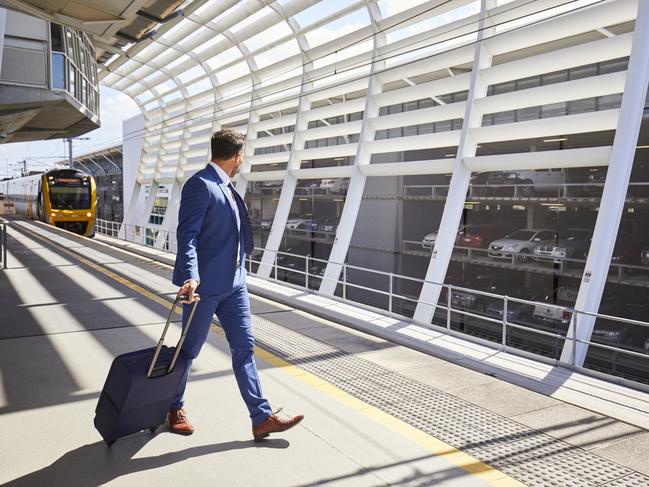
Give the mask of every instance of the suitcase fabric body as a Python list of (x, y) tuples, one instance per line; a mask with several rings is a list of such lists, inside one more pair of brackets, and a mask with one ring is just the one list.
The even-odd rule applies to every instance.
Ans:
[[(147, 373), (155, 352), (155, 347), (120, 355), (114, 359), (95, 411), (94, 425), (109, 446), (118, 438), (146, 429), (154, 429), (165, 422), (166, 415), (174, 399), (183, 375), (187, 367), (186, 359), (179, 355), (172, 373), (167, 374), (163, 372), (148, 379)], [(168, 365), (171, 361), (175, 348), (163, 347), (157, 362)]]
[(187, 369), (187, 361), (179, 354), (198, 302), (195, 302), (187, 324), (176, 347), (167, 347), (162, 345), (176, 306), (184, 296), (178, 296), (175, 301), (157, 347), (140, 350), (120, 355), (113, 360), (105, 383), (95, 410), (94, 424), (108, 446), (112, 445), (117, 439), (146, 429), (154, 430), (166, 421), (166, 415), (175, 397), (181, 380)]

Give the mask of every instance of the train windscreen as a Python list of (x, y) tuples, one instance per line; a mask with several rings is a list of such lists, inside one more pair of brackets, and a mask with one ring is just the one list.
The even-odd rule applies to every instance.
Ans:
[(88, 177), (74, 176), (70, 177), (49, 177), (48, 180), (51, 208), (60, 210), (65, 209), (73, 210), (80, 209), (89, 209), (91, 205), (91, 185)]

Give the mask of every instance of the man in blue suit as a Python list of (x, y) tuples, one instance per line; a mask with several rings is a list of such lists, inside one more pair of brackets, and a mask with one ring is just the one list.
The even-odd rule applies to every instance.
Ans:
[(179, 294), (187, 294), (183, 314), (183, 326), (186, 326), (192, 302), (199, 300), (191, 325), (181, 351), (189, 365), (167, 417), (171, 432), (187, 435), (192, 434), (194, 430), (186, 415), (183, 398), (190, 367), (207, 338), (213, 315), (216, 314), (228, 340), (232, 356), (232, 367), (242, 397), (249, 411), (254, 439), (258, 440), (272, 433), (284, 431), (296, 425), (304, 418), (300, 415), (286, 419), (273, 413), (268, 402), (263, 396), (253, 353), (254, 341), (251, 327), (250, 306), (246, 285), (245, 254), (250, 254), (254, 247), (253, 235), (245, 203), (229, 181), (241, 167), (244, 136), (234, 131), (220, 130), (211, 137), (212, 158), (205, 168), (195, 174), (183, 185), (177, 231), (177, 253), (172, 282), (180, 287)]

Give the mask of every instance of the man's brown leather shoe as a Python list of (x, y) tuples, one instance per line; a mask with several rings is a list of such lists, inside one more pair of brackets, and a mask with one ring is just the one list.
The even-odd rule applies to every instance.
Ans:
[(167, 420), (169, 427), (170, 432), (183, 435), (190, 435), (194, 432), (194, 428), (188, 419), (186, 413), (184, 409), (177, 409), (175, 410), (170, 410), (167, 415)]
[(253, 426), (252, 430), (255, 441), (257, 441), (267, 437), (271, 433), (282, 432), (287, 430), (300, 423), (304, 417), (303, 415), (298, 415), (288, 419), (282, 418), (275, 414), (272, 414), (263, 422), (258, 425)]

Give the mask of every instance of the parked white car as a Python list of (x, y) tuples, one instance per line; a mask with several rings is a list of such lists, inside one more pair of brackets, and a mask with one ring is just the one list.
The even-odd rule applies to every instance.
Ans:
[(349, 178), (338, 178), (334, 179), (322, 179), (319, 187), (333, 193), (341, 193), (347, 191), (349, 187)]
[(533, 313), (534, 318), (546, 324), (552, 325), (554, 327), (567, 326), (572, 318), (572, 313), (564, 308), (574, 306), (577, 296), (578, 290), (565, 287), (561, 287), (557, 289), (556, 303), (551, 303), (549, 295), (547, 300), (550, 304), (554, 304), (560, 307), (553, 307), (544, 305), (540, 303), (535, 305)]
[(511, 259), (512, 253), (518, 253), (517, 261), (522, 263), (529, 262), (532, 255), (541, 242), (556, 239), (556, 231), (545, 229), (521, 229), (516, 231), (490, 243), (488, 253), (489, 257), (503, 259)]
[(435, 244), (438, 233), (439, 232), (435, 231), (424, 236), (421, 243), (422, 248), (429, 250), (433, 248), (434, 244)]
[(311, 224), (314, 220), (311, 214), (306, 214), (299, 217), (288, 219), (286, 225), (287, 229), (294, 230), (299, 230), (297, 229), (304, 230), (307, 224)]

